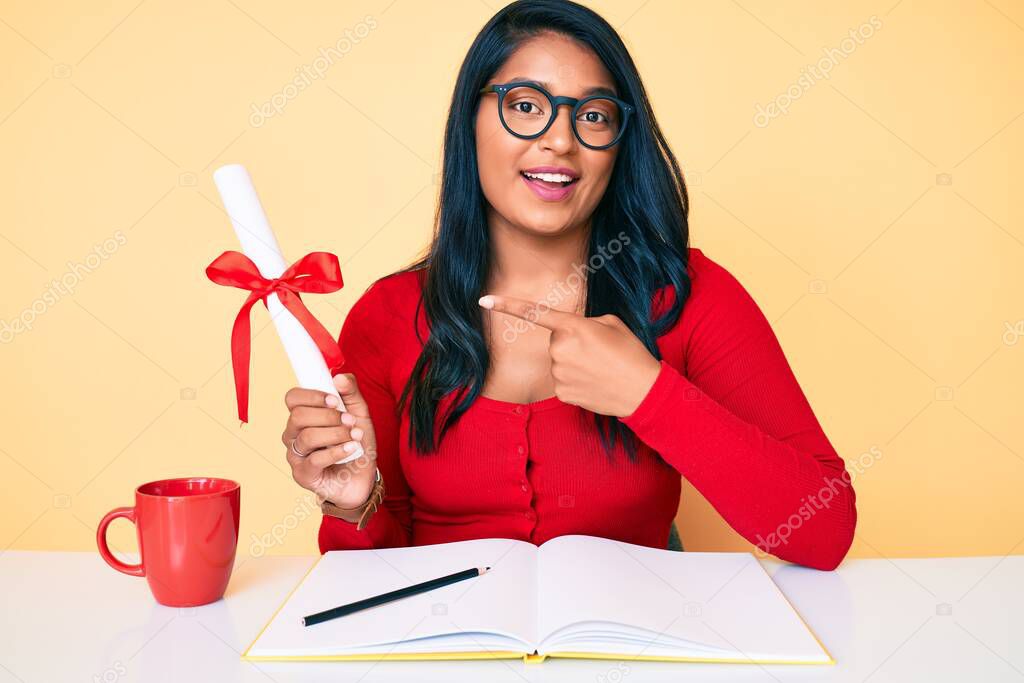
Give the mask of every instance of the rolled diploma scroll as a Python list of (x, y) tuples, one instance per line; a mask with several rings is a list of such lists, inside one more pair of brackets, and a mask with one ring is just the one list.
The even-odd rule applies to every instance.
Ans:
[[(220, 167), (212, 175), (244, 254), (253, 261), (264, 278), (274, 279), (279, 277), (288, 268), (262, 207), (249, 175), (243, 165), (233, 164)], [(266, 299), (268, 309), (300, 386), (304, 388), (322, 391), (339, 399), (339, 410), (345, 410), (343, 401), (335, 387), (328, 367), (317, 345), (294, 315), (282, 304), (276, 294), (272, 293)], [(357, 443), (357, 450), (335, 464), (343, 464), (358, 459), (364, 452)]]

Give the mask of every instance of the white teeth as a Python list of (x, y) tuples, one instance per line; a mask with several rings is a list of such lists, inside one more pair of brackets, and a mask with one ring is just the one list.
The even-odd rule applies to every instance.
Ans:
[(569, 182), (575, 179), (574, 178), (565, 174), (549, 173), (532, 173), (524, 171), (523, 173), (528, 177), (542, 180), (550, 182)]

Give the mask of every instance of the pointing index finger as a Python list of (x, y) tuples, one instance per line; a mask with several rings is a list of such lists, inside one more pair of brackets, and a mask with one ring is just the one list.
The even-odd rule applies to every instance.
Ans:
[(544, 302), (536, 303), (517, 298), (495, 295), (484, 295), (478, 302), (481, 307), (509, 314), (553, 331), (560, 329), (565, 329), (575, 324), (581, 316), (575, 313), (555, 309)]

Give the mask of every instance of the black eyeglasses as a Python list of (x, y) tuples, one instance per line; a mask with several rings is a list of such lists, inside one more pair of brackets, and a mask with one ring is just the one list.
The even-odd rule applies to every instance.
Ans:
[(545, 133), (556, 119), (559, 106), (568, 105), (572, 107), (570, 122), (575, 136), (586, 147), (597, 150), (608, 148), (619, 142), (625, 132), (630, 116), (635, 110), (633, 106), (615, 97), (604, 94), (596, 94), (580, 99), (564, 96), (554, 96), (538, 84), (532, 82), (518, 81), (510, 83), (489, 85), (480, 90), (480, 94), (497, 93), (499, 119), (507, 131), (517, 137), (525, 139), (537, 138)]

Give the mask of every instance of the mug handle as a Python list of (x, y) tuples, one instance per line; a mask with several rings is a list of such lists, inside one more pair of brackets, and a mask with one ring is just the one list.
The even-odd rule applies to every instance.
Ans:
[(132, 565), (121, 562), (112, 554), (108, 546), (106, 535), (107, 529), (111, 522), (118, 518), (125, 518), (136, 524), (135, 507), (121, 507), (113, 510), (105, 515), (98, 526), (96, 538), (99, 551), (103, 559), (113, 568), (123, 573), (134, 576), (145, 576), (145, 570), (142, 562)]

